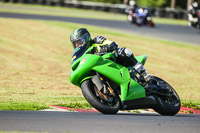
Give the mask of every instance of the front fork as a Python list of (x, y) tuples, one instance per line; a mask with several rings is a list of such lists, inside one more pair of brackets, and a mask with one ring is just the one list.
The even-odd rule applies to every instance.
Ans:
[(107, 81), (105, 81), (101, 75), (97, 72), (96, 71), (96, 75), (93, 76), (91, 80), (92, 80), (92, 81), (96, 87), (95, 92), (96, 90), (96, 95), (98, 96), (105, 101), (110, 102), (111, 102), (112, 98), (111, 97), (115, 95), (115, 94), (110, 85)]

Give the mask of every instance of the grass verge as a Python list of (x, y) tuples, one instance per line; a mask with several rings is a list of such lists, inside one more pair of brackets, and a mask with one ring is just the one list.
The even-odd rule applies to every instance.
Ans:
[(200, 110), (200, 101), (198, 100), (182, 100), (182, 106), (185, 107), (196, 109)]
[(0, 98), (0, 110), (39, 110), (50, 107), (48, 105), (60, 105), (74, 107), (88, 108), (89, 106), (85, 99), (83, 97), (80, 89), (69, 82), (69, 78), (73, 49), (69, 39), (69, 36), (74, 29), (82, 27), (88, 28), (92, 36), (102, 35), (106, 37), (110, 40), (114, 40), (118, 43), (120, 47), (126, 46), (133, 51), (135, 55), (140, 55), (144, 54), (148, 55), (148, 59), (146, 65), (145, 65), (148, 72), (164, 79), (175, 88), (180, 96), (181, 100), (188, 101), (197, 105), (200, 103), (192, 101), (199, 101), (200, 99), (199, 89), (200, 89), (199, 83), (200, 79), (199, 75), (200, 71), (199, 67), (200, 65), (200, 47), (192, 45), (171, 42), (153, 39), (136, 35), (132, 35), (115, 30), (110, 30), (93, 26), (69, 23), (50, 21), (23, 20), (15, 19), (0, 18)]

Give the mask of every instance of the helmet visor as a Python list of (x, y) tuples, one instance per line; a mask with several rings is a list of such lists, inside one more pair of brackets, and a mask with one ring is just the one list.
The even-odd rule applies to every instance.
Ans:
[(72, 41), (74, 48), (76, 48), (84, 45), (85, 41), (84, 39), (81, 39), (77, 40), (73, 42)]

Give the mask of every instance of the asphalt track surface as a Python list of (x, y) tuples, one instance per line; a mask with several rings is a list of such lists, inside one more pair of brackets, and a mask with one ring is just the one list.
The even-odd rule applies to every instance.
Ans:
[(175, 116), (163, 116), (156, 114), (148, 114), (126, 113), (119, 113), (116, 115), (104, 115), (100, 113), (96, 112), (69, 112), (47, 111), (0, 111), (0, 131), (4, 131), (33, 132), (49, 132), (56, 133), (60, 132), (71, 133), (147, 133), (145, 132), (152, 133), (200, 133), (200, 115), (191, 115), (179, 114)]
[(132, 25), (125, 21), (104, 20), (96, 19), (81, 18), (67, 17), (56, 16), (38, 15), (26, 14), (10, 13), (0, 12), (0, 17), (14, 18), (23, 19), (30, 19), (49, 20), (57, 21), (70, 22), (84, 24), (89, 25), (93, 25), (108, 28), (112, 30), (112, 29), (119, 30), (124, 32), (137, 34), (149, 37), (158, 38), (164, 40), (174, 41), (178, 42), (191, 44), (200, 45), (200, 33), (194, 28), (188, 26), (174, 25), (160, 24), (156, 24), (155, 28), (148, 27), (146, 26), (138, 27), (134, 25)]

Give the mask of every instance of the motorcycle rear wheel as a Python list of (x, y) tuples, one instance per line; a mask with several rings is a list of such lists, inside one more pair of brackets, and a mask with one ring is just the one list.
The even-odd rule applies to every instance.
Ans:
[(148, 26), (153, 27), (155, 27), (155, 24), (151, 21), (149, 21), (148, 24)]
[(157, 104), (153, 109), (157, 112), (162, 115), (169, 115), (171, 116), (177, 114), (179, 112), (181, 105), (180, 99), (178, 95), (174, 89), (165, 81), (157, 77), (154, 77), (155, 80), (159, 82), (162, 82), (165, 86), (166, 84), (166, 86), (168, 90), (168, 91), (164, 93), (168, 95), (169, 96), (162, 96), (156, 95), (154, 96), (157, 102)]
[(120, 102), (121, 104), (119, 97), (116, 95), (112, 96), (113, 100), (112, 102), (106, 102), (101, 99), (101, 98), (96, 95), (95, 88), (96, 87), (92, 82), (91, 80), (85, 80), (81, 85), (82, 92), (85, 98), (91, 106), (98, 110), (99, 111), (104, 114), (115, 114), (119, 111), (120, 107)]

